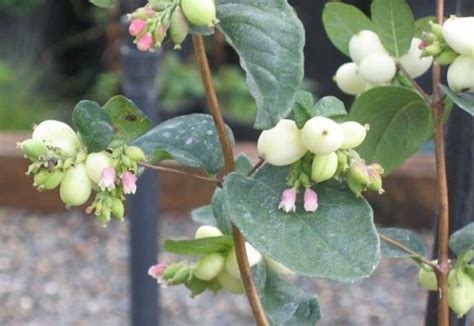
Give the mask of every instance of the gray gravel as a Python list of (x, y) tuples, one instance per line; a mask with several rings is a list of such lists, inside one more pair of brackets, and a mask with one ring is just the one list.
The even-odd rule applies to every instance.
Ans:
[[(90, 217), (74, 211), (68, 213), (45, 216), (17, 210), (0, 209), (0, 325), (128, 325), (128, 292), (127, 265), (128, 259), (127, 240), (127, 223), (114, 223), (104, 229)], [(295, 281), (319, 296), (324, 312), (323, 325), (422, 325), (426, 294), (416, 283), (417, 268), (407, 261), (383, 260), (372, 278), (351, 286), (300, 278)], [(253, 325), (245, 296), (236, 297), (223, 293), (216, 295), (207, 293), (192, 300), (184, 287), (162, 289), (162, 325)], [(162, 221), (162, 232), (167, 238), (192, 236), (196, 226), (187, 219), (171, 215), (164, 215)], [(168, 254), (162, 254), (160, 261), (172, 261), (175, 256)], [(425, 233), (424, 238), (430, 244), (430, 237)], [(407, 276), (407, 282), (401, 281)]]

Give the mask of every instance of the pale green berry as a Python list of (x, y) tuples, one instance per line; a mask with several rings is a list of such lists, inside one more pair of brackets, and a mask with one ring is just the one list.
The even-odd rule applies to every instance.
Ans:
[(269, 163), (276, 166), (283, 166), (292, 164), (301, 159), (307, 151), (303, 143), (301, 136), (301, 132), (297, 127), (295, 121), (284, 119), (279, 121), (277, 125), (273, 128), (262, 132), (258, 140), (258, 152), (260, 157), (264, 159)]
[(287, 276), (291, 276), (295, 275), (295, 272), (278, 262), (269, 257), (264, 257), (265, 263), (266, 261), (266, 266), (271, 270), (281, 275)]
[(450, 308), (456, 313), (459, 318), (463, 317), (471, 308), (474, 302), (474, 282), (467, 273), (464, 272), (463, 269), (455, 269), (451, 271), (448, 284), (449, 285), (448, 298)]
[(213, 253), (203, 257), (199, 259), (196, 267), (193, 272), (194, 276), (200, 279), (205, 281), (209, 281), (217, 276), (222, 270), (224, 266), (225, 258), (221, 254), (217, 253)]
[(387, 53), (383, 46), (378, 36), (375, 32), (368, 30), (362, 30), (357, 33), (351, 37), (349, 44), (349, 48), (350, 56), (354, 62), (358, 64), (362, 62), (365, 58), (372, 54), (377, 53)]
[(236, 278), (232, 277), (224, 268), (217, 276), (217, 279), (221, 286), (225, 289), (234, 294), (241, 294), (245, 293), (245, 289), (240, 278)]
[(358, 95), (365, 91), (367, 84), (366, 80), (361, 76), (358, 70), (358, 67), (356, 63), (350, 62), (351, 63), (346, 63), (339, 67), (335, 74), (334, 79), (340, 89), (345, 93), (352, 95)]
[(124, 216), (124, 214), (125, 208), (123, 203), (120, 199), (116, 198), (113, 198), (112, 202), (111, 211), (112, 213), (117, 219), (122, 220)]
[(397, 70), (395, 62), (393, 58), (389, 55), (385, 53), (375, 53), (368, 56), (360, 63), (359, 70), (360, 74), (370, 83), (380, 84), (381, 83), (385, 83), (391, 81), (395, 76)]
[(171, 16), (170, 25), (170, 35), (171, 39), (175, 45), (174, 48), (179, 49), (181, 48), (181, 44), (186, 38), (189, 32), (189, 25), (187, 20), (180, 7), (178, 6), (175, 10)]
[(365, 140), (367, 133), (367, 128), (359, 123), (354, 121), (348, 121), (341, 124), (340, 125), (343, 135), (343, 141), (340, 147), (342, 149), (352, 149), (358, 147)]
[(427, 72), (431, 66), (433, 61), (433, 56), (428, 56), (422, 57), (423, 50), (418, 47), (423, 40), (417, 38), (413, 38), (411, 44), (409, 51), (401, 57), (400, 57), (399, 61), (401, 65), (408, 74), (413, 78), (417, 78)]
[(461, 54), (470, 56), (474, 55), (474, 17), (460, 17), (452, 16), (444, 22), (442, 30), (444, 39), (449, 46), (457, 52)]
[(76, 155), (78, 151), (81, 147), (81, 143), (78, 137), (72, 128), (66, 124), (62, 122), (54, 120), (47, 120), (42, 122), (36, 126), (33, 132), (32, 139), (39, 140), (43, 142), (48, 146), (56, 147), (61, 149), (65, 154), (72, 156)]
[(44, 156), (47, 154), (47, 146), (42, 141), (33, 139), (28, 139), (18, 144), (18, 146), (23, 152), (26, 156), (28, 158), (33, 161), (37, 160), (39, 157)]
[(313, 160), (312, 165), (312, 169), (311, 178), (314, 182), (319, 183), (328, 180), (334, 176), (336, 172), (338, 165), (338, 159), (337, 154), (334, 152), (327, 155), (316, 155)]
[(187, 19), (193, 24), (198, 26), (202, 26), (213, 27), (218, 21), (216, 17), (216, 8), (214, 0), (181, 0), (181, 7)]
[(462, 56), (458, 56), (448, 68), (447, 77), (449, 87), (455, 92), (460, 92), (465, 90), (474, 91), (474, 57), (469, 56), (465, 55), (460, 55)]
[(128, 146), (125, 150), (125, 154), (130, 158), (135, 161), (144, 161), (146, 157), (145, 158), (145, 154), (142, 149), (136, 146)]
[(195, 239), (198, 239), (212, 237), (222, 236), (223, 234), (217, 227), (209, 225), (202, 225), (204, 226), (200, 226), (196, 231), (195, 235)]
[(429, 291), (437, 291), (438, 289), (437, 281), (435, 273), (430, 266), (425, 265), (424, 267), (420, 269), (418, 277), (419, 284), (425, 289)]
[(102, 171), (106, 168), (113, 166), (113, 162), (111, 157), (109, 153), (102, 151), (104, 152), (92, 153), (87, 156), (86, 163), (86, 167), (89, 178), (98, 185), (101, 180), (102, 175)]
[(339, 125), (331, 119), (324, 117), (314, 117), (307, 121), (302, 130), (302, 140), (304, 145), (308, 150), (317, 155), (327, 155), (334, 152), (339, 149), (343, 141), (343, 134)]
[(60, 188), (60, 197), (63, 202), (68, 205), (74, 206), (78, 206), (84, 204), (89, 198), (91, 194), (92, 188), (92, 184), (90, 179), (89, 179), (85, 165), (82, 163), (70, 168), (65, 172)]

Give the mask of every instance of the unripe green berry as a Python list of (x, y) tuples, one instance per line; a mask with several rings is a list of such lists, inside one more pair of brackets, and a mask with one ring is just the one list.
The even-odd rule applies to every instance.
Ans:
[(112, 202), (111, 211), (112, 213), (117, 219), (122, 220), (124, 216), (124, 209), (125, 211), (124, 205), (121, 200), (117, 198), (113, 198)]
[(449, 65), (453, 63), (454, 61), (459, 55), (458, 53), (450, 49), (448, 49), (441, 52), (437, 57), (436, 55), (435, 60), (438, 64), (443, 65)]
[(196, 231), (195, 235), (195, 239), (198, 239), (212, 237), (222, 236), (223, 234), (217, 227), (209, 225), (202, 225), (204, 226), (200, 226)]
[(60, 197), (63, 202), (68, 205), (74, 206), (78, 206), (84, 204), (89, 198), (91, 194), (92, 188), (91, 180), (89, 179), (85, 165), (82, 163), (70, 168), (65, 172), (60, 188)]
[[(239, 279), (241, 277), (235, 250), (233, 247), (229, 252), (226, 258), (225, 263), (225, 268), (228, 273), (233, 277)], [(248, 243), (245, 244), (246, 249), (248, 261), (250, 267), (254, 266), (262, 260), (262, 255), (252, 246)]]
[(340, 148), (343, 149), (352, 149), (358, 147), (365, 140), (367, 133), (367, 127), (360, 124), (360, 123), (353, 121), (348, 121), (341, 124), (340, 125), (343, 135), (343, 141)]
[(422, 268), (420, 268), (418, 279), (420, 285), (425, 289), (429, 291), (437, 291), (438, 289), (436, 276), (434, 272), (431, 267), (426, 265)]
[(62, 181), (65, 173), (59, 170), (55, 170), (57, 171), (50, 172), (50, 174), (48, 178), (40, 187), (45, 190), (52, 190), (59, 186)]
[(174, 276), (170, 279), (168, 280), (168, 284), (171, 285), (176, 285), (185, 283), (190, 279), (191, 275), (191, 271), (189, 267), (188, 266), (184, 266), (176, 272)]
[(317, 183), (322, 182), (328, 180), (334, 176), (336, 172), (338, 165), (338, 159), (337, 155), (334, 151), (333, 153), (326, 155), (316, 155), (313, 160), (312, 167), (311, 179)]
[(141, 148), (136, 146), (128, 146), (125, 150), (125, 154), (130, 158), (135, 161), (144, 161), (146, 157), (145, 154)]
[(369, 174), (366, 165), (361, 161), (353, 161), (348, 171), (348, 178), (364, 186), (368, 184), (370, 180), (369, 179)]
[(174, 48), (179, 49), (181, 48), (181, 44), (186, 38), (189, 32), (189, 25), (187, 20), (180, 7), (178, 6), (175, 10), (171, 16), (170, 29), (170, 36), (175, 45)]
[(222, 287), (230, 292), (234, 294), (241, 294), (245, 293), (245, 289), (240, 278), (236, 278), (232, 277), (225, 269), (221, 271), (217, 277), (217, 279)]
[(302, 130), (302, 140), (304, 145), (308, 150), (317, 155), (327, 155), (334, 152), (339, 149), (343, 141), (343, 134), (341, 128), (337, 123), (330, 119), (325, 117), (314, 117), (307, 121)]
[(362, 192), (365, 188), (365, 185), (362, 184), (356, 181), (352, 178), (348, 178), (347, 180), (347, 184), (350, 190), (358, 197), (360, 197)]
[(462, 268), (458, 268), (451, 271), (448, 283), (449, 287), (448, 296), (449, 305), (452, 310), (457, 314), (458, 318), (463, 317), (471, 308), (474, 304), (474, 281), (466, 274)]
[(216, 277), (220, 273), (224, 266), (225, 258), (221, 254), (217, 253), (213, 253), (203, 257), (199, 259), (196, 267), (193, 272), (194, 276), (202, 280), (208, 281)]
[(26, 156), (26, 157), (32, 161), (36, 161), (39, 157), (44, 156), (47, 154), (47, 147), (42, 141), (33, 139), (28, 139), (18, 144), (18, 146), (23, 152)]
[(176, 263), (172, 264), (166, 268), (162, 275), (162, 277), (164, 280), (168, 280), (172, 279), (179, 270), (185, 266), (186, 265), (182, 262), (178, 262), (180, 263)]
[(336, 154), (337, 154), (338, 162), (336, 173), (337, 176), (342, 176), (346, 171), (348, 167), (348, 159), (346, 154), (342, 151), (337, 151)]
[(208, 282), (202, 280), (194, 276), (192, 276), (190, 280), (186, 283), (186, 287), (188, 287), (191, 291), (191, 297), (193, 298), (198, 295), (204, 292), (208, 286)]
[(102, 171), (106, 168), (113, 166), (113, 162), (111, 157), (109, 153), (102, 151), (104, 152), (92, 153), (88, 155), (86, 161), (86, 165), (87, 173), (90, 179), (97, 184), (101, 181)]
[(186, 18), (193, 24), (199, 26), (213, 27), (218, 21), (216, 17), (216, 8), (214, 0), (181, 0), (181, 7)]

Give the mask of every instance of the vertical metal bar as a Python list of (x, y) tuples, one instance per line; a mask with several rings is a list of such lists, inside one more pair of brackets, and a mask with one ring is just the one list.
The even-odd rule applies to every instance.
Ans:
[[(474, 221), (474, 164), (473, 160), (474, 156), (474, 120), (471, 115), (458, 108), (454, 108), (449, 120), (447, 127), (446, 148), (449, 196), (451, 221), (450, 222), (450, 233), (451, 233)], [(425, 325), (428, 326), (437, 324), (437, 293), (432, 292), (429, 297)], [(457, 11), (460, 16), (470, 16), (474, 15), (474, 2), (471, 0), (457, 0)], [(450, 326), (468, 326), (466, 318), (458, 319), (453, 312), (450, 313)], [(437, 253), (437, 248), (434, 248), (434, 252)]]
[[(154, 326), (159, 324), (158, 288), (155, 280), (147, 275), (148, 268), (156, 262), (158, 250), (157, 246), (158, 240), (158, 219), (159, 215), (158, 198), (158, 182), (156, 174), (151, 171), (146, 171), (139, 179), (137, 185), (137, 193), (129, 198), (129, 205), (128, 218), (130, 227), (129, 231), (130, 241), (130, 266), (131, 288), (131, 314), (130, 321), (132, 326)], [(125, 96), (129, 98), (151, 119), (156, 123), (158, 118), (158, 92), (156, 81), (160, 52), (139, 52), (129, 38), (121, 48), (123, 67), (122, 88)]]

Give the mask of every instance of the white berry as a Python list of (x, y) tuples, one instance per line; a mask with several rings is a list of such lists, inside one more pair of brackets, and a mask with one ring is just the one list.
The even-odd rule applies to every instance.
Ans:
[(343, 149), (352, 149), (358, 147), (364, 141), (366, 137), (367, 131), (366, 127), (354, 121), (348, 121), (340, 124), (342, 130), (343, 136), (343, 141), (340, 148)]
[(360, 73), (368, 82), (377, 84), (381, 83), (385, 83), (391, 81), (395, 77), (396, 71), (396, 66), (395, 62), (393, 58), (387, 54), (381, 53), (376, 53), (368, 56), (360, 63), (359, 70)]
[(461, 54), (466, 55), (474, 55), (474, 17), (460, 17), (452, 16), (445, 21), (442, 28), (443, 36), (445, 40), (452, 49)]
[(375, 53), (387, 53), (381, 42), (378, 36), (375, 32), (368, 30), (362, 30), (351, 37), (349, 44), (349, 48), (350, 56), (355, 63), (359, 63), (368, 56)]
[(303, 142), (307, 149), (313, 153), (319, 155), (327, 155), (339, 149), (343, 141), (343, 136), (342, 131), (339, 125), (331, 119), (324, 117), (314, 117), (306, 122), (302, 130), (302, 136)]
[(346, 63), (339, 67), (334, 78), (339, 88), (344, 92), (351, 95), (358, 95), (363, 92), (367, 88), (367, 83), (363, 77), (359, 73), (357, 64), (352, 62), (350, 63)]
[(42, 122), (37, 126), (35, 128), (33, 132), (32, 139), (39, 140), (45, 143), (46, 145), (59, 148), (64, 151), (64, 153), (71, 156), (75, 155), (80, 148), (81, 144), (79, 139), (73, 129), (68, 125), (62, 122), (54, 120), (47, 120)]
[[(241, 278), (237, 259), (235, 250), (233, 247), (229, 252), (225, 261), (225, 267), (227, 272), (233, 277), (239, 279)], [(248, 243), (245, 243), (246, 252), (247, 252), (248, 263), (250, 267), (251, 267), (257, 264), (262, 260), (262, 256), (259, 251), (258, 251), (252, 246)]]
[(453, 91), (458, 92), (466, 90), (474, 91), (474, 58), (470, 56), (465, 56), (463, 55), (456, 58), (453, 63), (449, 66), (447, 74), (448, 85)]
[(269, 163), (276, 166), (282, 166), (289, 165), (297, 161), (303, 157), (307, 150), (303, 144), (301, 137), (301, 132), (297, 127), (294, 121), (286, 119), (283, 119), (273, 128), (262, 132), (258, 140), (258, 154)]
[(209, 225), (202, 225), (204, 226), (200, 226), (196, 231), (195, 235), (195, 239), (199, 239), (203, 238), (214, 237), (222, 236), (223, 234), (217, 227)]
[(417, 38), (413, 38), (411, 44), (409, 51), (405, 54), (399, 59), (400, 63), (405, 70), (412, 78), (416, 78), (424, 74), (431, 67), (433, 60), (433, 56), (426, 57), (422, 57), (422, 50), (418, 47), (422, 40)]

